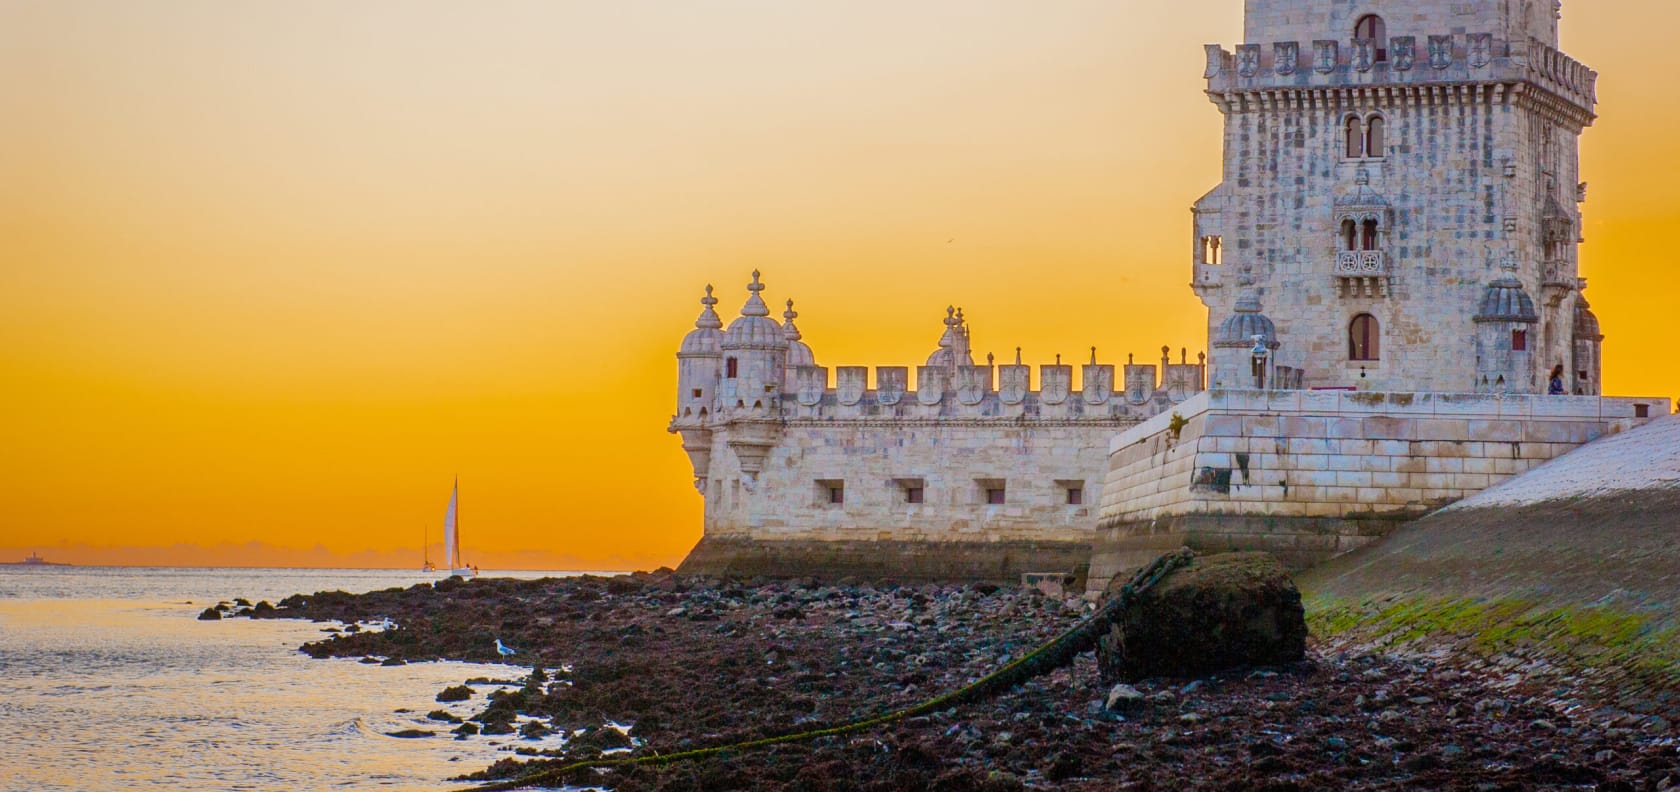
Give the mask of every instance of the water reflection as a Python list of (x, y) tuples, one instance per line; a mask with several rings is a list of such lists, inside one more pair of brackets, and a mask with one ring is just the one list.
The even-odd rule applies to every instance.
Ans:
[[(348, 789), (432, 790), (447, 787), (446, 778), (481, 768), (527, 741), (509, 737), (453, 740), (446, 725), (425, 717), (439, 708), (464, 718), (482, 707), (482, 696), (449, 706), (435, 702), (436, 692), (472, 676), (517, 677), (529, 671), (524, 667), (425, 662), (387, 668), (348, 660), (313, 660), (295, 651), (298, 644), (321, 637), (321, 625), (306, 622), (234, 620), (198, 622), (195, 615), (221, 597), (277, 600), (291, 593), (340, 588), (355, 591), (411, 584), (420, 578), (405, 573), (223, 570), (77, 570), (0, 572), (0, 717), (14, 737), (6, 747), (0, 790), (171, 789), (265, 790)], [(386, 735), (404, 729), (435, 731), (436, 737), (405, 739)]]

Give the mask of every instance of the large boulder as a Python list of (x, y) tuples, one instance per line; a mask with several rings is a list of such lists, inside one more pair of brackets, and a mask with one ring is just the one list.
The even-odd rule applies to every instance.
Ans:
[[(1153, 677), (1199, 677), (1238, 667), (1290, 663), (1303, 658), (1307, 633), (1301, 595), (1281, 563), (1266, 553), (1229, 553), (1199, 557), (1176, 569), (1117, 612), (1108, 632), (1099, 639), (1099, 664), (1105, 682), (1130, 682)], [(1115, 597), (1125, 582), (1117, 577), (1106, 596)]]

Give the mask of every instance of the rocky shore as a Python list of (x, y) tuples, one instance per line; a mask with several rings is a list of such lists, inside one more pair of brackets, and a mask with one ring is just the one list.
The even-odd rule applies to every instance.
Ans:
[[(850, 790), (1183, 789), (1680, 790), (1677, 726), (1663, 718), (1622, 713), (1522, 673), (1520, 666), (1448, 650), (1386, 655), (1315, 640), (1306, 661), (1283, 667), (1241, 670), (1197, 680), (1151, 679), (1114, 689), (1102, 684), (1092, 655), (989, 701), (851, 734), (690, 762), (577, 772), (568, 782), (620, 790)], [(562, 750), (528, 749), (466, 779), (498, 779), (607, 753), (662, 754), (833, 725), (914, 704), (978, 678), (1078, 622), (1091, 608), (1085, 601), (990, 585), (895, 585), (691, 578), (663, 571), (606, 578), (453, 580), (357, 595), (324, 591), (238, 612), (253, 617), (387, 623), (391, 629), (342, 632), (301, 648), (312, 656), (361, 658), (390, 663), (443, 659), (516, 662), (545, 670), (528, 678), (450, 688), (439, 699), (467, 697), (483, 704), (461, 725), (440, 716), (437, 734), (538, 745), (532, 738), (563, 731), (569, 738)], [(497, 638), (519, 654), (498, 657)]]

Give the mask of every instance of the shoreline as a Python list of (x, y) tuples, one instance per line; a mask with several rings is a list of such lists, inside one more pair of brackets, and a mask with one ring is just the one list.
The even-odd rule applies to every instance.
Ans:
[[(1511, 668), (1453, 650), (1396, 653), (1315, 637), (1306, 662), (1194, 680), (1147, 680), (1135, 686), (1139, 700), (1110, 709), (1092, 655), (993, 699), (856, 734), (671, 766), (587, 772), (573, 781), (623, 790), (880, 788), (989, 789), (1295, 788), (1365, 786), (1402, 789), (1597, 785), (1607, 789), (1646, 789), (1680, 773), (1675, 724), (1593, 705)], [(575, 761), (615, 750), (667, 753), (833, 724), (900, 708), (979, 677), (1084, 617), (1088, 603), (992, 585), (910, 585), (689, 578), (662, 571), (609, 577), (456, 580), (356, 595), (334, 592), (288, 597), (263, 618), (396, 622), (391, 631), (343, 633), (300, 647), (311, 656), (515, 662), (550, 669), (553, 679), (483, 696), (469, 724), (479, 730), (565, 732), (571, 739), (562, 751), (524, 757), (535, 762)], [(505, 759), (469, 779), (507, 778), (529, 770)], [(495, 655), (497, 637), (520, 652), (510, 659)]]

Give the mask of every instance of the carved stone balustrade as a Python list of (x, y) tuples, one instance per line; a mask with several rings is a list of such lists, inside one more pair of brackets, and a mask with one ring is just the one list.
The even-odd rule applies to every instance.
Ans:
[(1338, 251), (1333, 272), (1340, 297), (1387, 297), (1390, 276), (1384, 251)]

